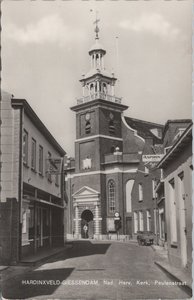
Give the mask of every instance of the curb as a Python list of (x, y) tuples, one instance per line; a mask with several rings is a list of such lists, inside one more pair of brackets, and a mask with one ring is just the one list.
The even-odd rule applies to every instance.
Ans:
[(181, 283), (182, 283), (182, 285), (178, 285), (178, 287), (182, 289), (191, 297), (192, 297), (192, 286), (188, 285), (189, 284), (184, 285), (184, 284), (183, 280), (182, 280), (172, 273), (160, 263), (155, 261), (154, 263), (164, 272), (166, 273), (169, 278)]
[(17, 265), (20, 266), (30, 266), (34, 267), (42, 263), (44, 263), (50, 259), (51, 258), (55, 258), (53, 257), (57, 256), (62, 253), (66, 251), (69, 248), (64, 247), (66, 248), (62, 249), (55, 253), (53, 253), (47, 256), (40, 258), (35, 261), (29, 262), (24, 260), (19, 262)]
[(0, 272), (1, 272), (7, 269), (8, 268), (10, 267), (8, 266), (0, 266)]

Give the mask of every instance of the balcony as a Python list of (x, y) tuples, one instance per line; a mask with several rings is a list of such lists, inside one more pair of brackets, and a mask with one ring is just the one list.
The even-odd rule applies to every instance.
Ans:
[(140, 159), (140, 155), (137, 153), (129, 153), (121, 154), (123, 153), (118, 154), (114, 153), (116, 154), (108, 154), (104, 156), (104, 164), (108, 164), (123, 163), (127, 164), (130, 163), (139, 163)]
[(77, 105), (89, 102), (90, 101), (96, 100), (99, 99), (105, 100), (116, 103), (121, 104), (121, 100), (122, 98), (117, 97), (103, 93), (104, 92), (96, 92), (96, 93), (77, 99)]

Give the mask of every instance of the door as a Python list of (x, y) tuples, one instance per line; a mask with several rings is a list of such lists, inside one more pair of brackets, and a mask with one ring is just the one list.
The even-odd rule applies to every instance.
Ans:
[(42, 216), (42, 211), (41, 207), (37, 207), (37, 246), (38, 248), (42, 247), (43, 243), (43, 238), (42, 240), (43, 232)]
[(49, 224), (48, 213), (48, 209), (41, 207), (37, 207), (37, 247), (39, 248), (44, 246), (48, 246), (49, 244)]
[(132, 236), (132, 218), (131, 217), (127, 217), (126, 220), (126, 234), (130, 236)]
[(186, 214), (185, 199), (186, 195), (185, 197), (184, 179), (184, 175), (182, 172), (180, 176), (179, 174), (179, 182), (180, 190), (179, 188), (180, 196), (180, 201), (179, 205), (180, 211), (180, 230), (181, 248), (181, 253), (182, 263), (184, 267), (187, 265), (187, 237), (186, 218)]
[(93, 220), (89, 222), (88, 225), (88, 236), (91, 240), (93, 238), (94, 232), (94, 224)]

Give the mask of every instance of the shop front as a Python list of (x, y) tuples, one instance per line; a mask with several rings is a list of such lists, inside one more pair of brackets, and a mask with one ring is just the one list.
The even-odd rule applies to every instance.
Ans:
[(37, 253), (39, 250), (54, 247), (62, 246), (64, 242), (64, 223), (63, 219), (64, 213), (64, 207), (59, 205), (48, 202), (38, 199), (23, 199), (22, 204), (22, 250), (21, 252), (23, 257)]

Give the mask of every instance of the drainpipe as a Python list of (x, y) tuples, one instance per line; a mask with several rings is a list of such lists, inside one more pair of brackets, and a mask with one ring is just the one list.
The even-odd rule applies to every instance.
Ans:
[(18, 189), (18, 193), (19, 211), (19, 231), (18, 248), (18, 257), (19, 261), (21, 260), (21, 256), (22, 238), (22, 218), (21, 214), (22, 210), (22, 163), (23, 161), (22, 156), (22, 152), (23, 134), (23, 107), (21, 107), (20, 110), (20, 117), (19, 140), (19, 172)]

